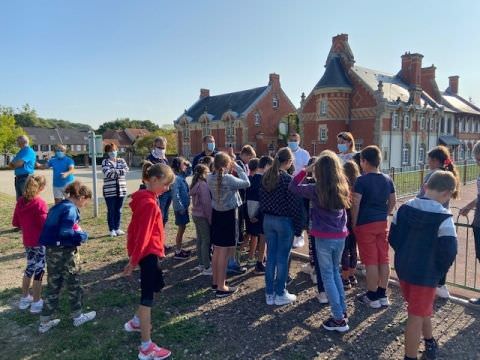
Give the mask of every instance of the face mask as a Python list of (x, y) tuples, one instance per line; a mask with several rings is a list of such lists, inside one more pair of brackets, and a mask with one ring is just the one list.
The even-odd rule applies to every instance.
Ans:
[(154, 156), (158, 158), (164, 158), (165, 156), (165, 149), (157, 148), (155, 148), (154, 151)]
[(213, 152), (215, 148), (215, 143), (207, 143), (207, 149), (209, 152)]
[(338, 150), (342, 153), (346, 153), (348, 150), (348, 145), (346, 144), (337, 144), (337, 146)]
[(290, 141), (288, 142), (288, 146), (292, 151), (296, 151), (298, 148), (299, 147), (298, 142), (294, 141)]
[(56, 157), (60, 159), (64, 157), (66, 155), (61, 151), (56, 151)]
[(117, 153), (118, 153), (117, 151), (113, 151), (108, 153), (109, 157), (110, 158), (112, 159), (117, 157)]

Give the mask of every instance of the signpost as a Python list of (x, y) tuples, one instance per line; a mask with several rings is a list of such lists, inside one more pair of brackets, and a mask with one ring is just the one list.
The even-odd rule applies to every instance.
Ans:
[(96, 157), (103, 157), (102, 146), (103, 148), (102, 135), (96, 135), (93, 130), (89, 132), (89, 153), (91, 160), (92, 166), (93, 188), (94, 215), (94, 217), (98, 217), (98, 205), (97, 184), (97, 174)]

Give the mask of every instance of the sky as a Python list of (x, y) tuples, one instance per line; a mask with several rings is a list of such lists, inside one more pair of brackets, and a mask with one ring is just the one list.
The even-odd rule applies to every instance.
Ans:
[(200, 88), (209, 88), (211, 95), (242, 90), (267, 85), (269, 73), (278, 72), (283, 89), (297, 107), (302, 92), (308, 94), (322, 75), (332, 36), (347, 32), (357, 65), (395, 74), (400, 70), (401, 55), (407, 51), (423, 53), (423, 66), (435, 65), (437, 82), (441, 91), (447, 88), (449, 75), (459, 75), (459, 94), (480, 104), (480, 50), (479, 1), (408, 1), (389, 1), (251, 0), (190, 0), (163, 1), (159, 0), (6, 0), (0, 2), (0, 105), (17, 108), (28, 102), (41, 117), (86, 123), (94, 127), (117, 118), (148, 119), (160, 125), (170, 124), (198, 99)]

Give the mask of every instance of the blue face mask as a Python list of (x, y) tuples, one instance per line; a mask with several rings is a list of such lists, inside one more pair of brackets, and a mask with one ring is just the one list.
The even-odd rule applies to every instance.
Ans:
[(56, 157), (60, 159), (64, 157), (65, 155), (65, 153), (61, 151), (56, 151), (55, 156), (56, 154)]
[(112, 159), (117, 157), (117, 153), (118, 153), (117, 151), (113, 151), (108, 153), (109, 157), (110, 158)]
[(294, 141), (290, 141), (288, 142), (288, 146), (292, 151), (296, 151), (297, 150), (299, 146), (298, 142)]
[(207, 149), (209, 152), (213, 152), (215, 148), (215, 143), (207, 143)]
[(340, 153), (345, 153), (347, 152), (349, 148), (347, 144), (337, 144), (337, 147)]

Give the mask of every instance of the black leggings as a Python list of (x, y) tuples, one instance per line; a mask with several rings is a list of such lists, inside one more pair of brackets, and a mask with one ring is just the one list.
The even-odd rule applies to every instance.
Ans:
[(346, 271), (347, 270), (356, 268), (358, 255), (357, 254), (357, 246), (355, 236), (350, 229), (350, 233), (347, 237), (345, 241), (345, 246), (343, 251), (342, 256), (341, 262), (342, 270)]
[(150, 254), (145, 257), (139, 262), (140, 269), (141, 289), (141, 296), (140, 303), (141, 305), (150, 307), (153, 305), (154, 293), (158, 292), (165, 286), (163, 276), (162, 270), (160, 268), (158, 255)]
[(319, 265), (316, 251), (315, 242), (315, 237), (311, 236), (309, 236), (309, 252), (312, 256), (316, 275), (317, 279), (317, 289), (319, 293), (324, 292), (325, 292), (324, 285), (322, 279)]

